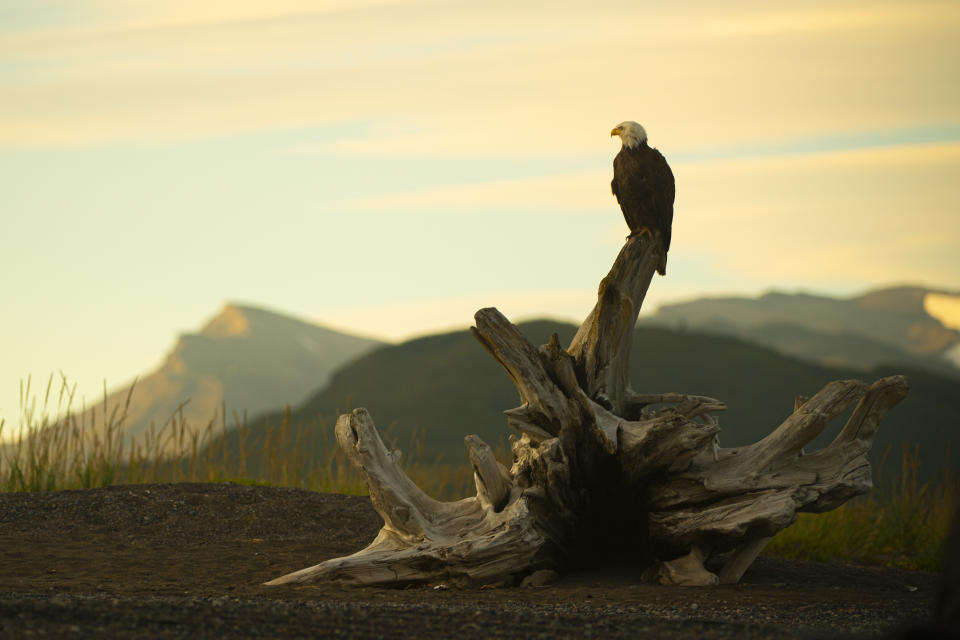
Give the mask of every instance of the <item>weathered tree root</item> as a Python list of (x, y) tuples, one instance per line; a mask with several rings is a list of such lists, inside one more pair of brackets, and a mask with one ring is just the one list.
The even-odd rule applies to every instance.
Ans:
[[(797, 511), (826, 511), (871, 488), (871, 470), (867, 457), (879, 420), (908, 393), (904, 376), (887, 377), (868, 386), (858, 381), (835, 381), (801, 402), (778, 428), (754, 445), (727, 449), (717, 446), (718, 420), (711, 414), (726, 408), (722, 400), (676, 393), (638, 394), (629, 387), (629, 356), (634, 325), (653, 274), (660, 261), (660, 243), (646, 235), (629, 238), (599, 290), (597, 303), (565, 351), (554, 336), (547, 345), (534, 348), (496, 308), (478, 310), (473, 335), (511, 376), (523, 404), (505, 412), (511, 430), (512, 468), (505, 469), (476, 435), (465, 439), (477, 487), (476, 497), (445, 503), (426, 496), (404, 473), (398, 464), (399, 452), (388, 452), (364, 408), (339, 417), (336, 428), (337, 442), (366, 477), (373, 505), (385, 522), (378, 536), (365, 550), (276, 578), (269, 585), (335, 580), (361, 585), (441, 581), (463, 584), (513, 584), (538, 569), (560, 569), (586, 555), (608, 553), (640, 558), (648, 569), (644, 574), (666, 584), (703, 585), (737, 582), (774, 534), (794, 522)], [(840, 434), (827, 448), (805, 455), (802, 448), (855, 401), (859, 403)], [(703, 562), (712, 555), (730, 551), (718, 575), (706, 570)]]

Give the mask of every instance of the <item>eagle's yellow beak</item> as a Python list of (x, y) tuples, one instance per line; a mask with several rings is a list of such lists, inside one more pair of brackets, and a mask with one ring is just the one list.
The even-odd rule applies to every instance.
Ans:
[(613, 129), (612, 130), (610, 134), (611, 136), (620, 135), (622, 132), (622, 128), (618, 126)]

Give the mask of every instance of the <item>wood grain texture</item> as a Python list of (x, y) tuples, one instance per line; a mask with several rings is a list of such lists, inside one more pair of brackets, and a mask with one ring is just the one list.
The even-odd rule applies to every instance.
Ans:
[[(600, 556), (637, 563), (637, 575), (667, 584), (704, 586), (737, 582), (772, 536), (795, 521), (798, 511), (827, 511), (872, 488), (867, 455), (880, 420), (909, 392), (906, 378), (897, 375), (868, 384), (854, 380), (833, 381), (810, 398), (798, 397), (792, 412), (763, 439), (746, 447), (720, 448), (717, 441), (724, 401), (704, 396), (632, 390), (629, 384), (631, 340), (638, 314), (662, 255), (659, 240), (646, 234), (629, 237), (599, 289), (597, 303), (565, 350), (554, 335), (546, 345), (534, 346), (495, 307), (478, 310), (472, 332), (485, 350), (502, 366), (517, 388), (521, 404), (504, 412), (511, 431), (511, 464), (508, 470), (476, 435), (464, 439), (476, 482), (476, 496), (453, 502), (436, 501), (425, 494), (402, 472), (398, 452), (387, 451), (367, 410), (357, 409), (338, 418), (336, 440), (366, 478), (372, 504), (385, 523), (375, 540), (364, 550), (277, 578), (270, 585), (336, 580), (354, 584), (400, 584), (418, 581), (510, 585), (540, 570), (562, 571), (565, 567)], [(830, 446), (808, 454), (804, 448), (833, 420), (856, 403), (850, 418)], [(729, 552), (718, 576), (704, 567), (710, 557)]]

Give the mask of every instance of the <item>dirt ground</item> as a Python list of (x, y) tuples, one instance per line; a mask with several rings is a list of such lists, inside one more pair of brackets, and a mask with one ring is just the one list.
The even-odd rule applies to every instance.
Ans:
[(636, 572), (612, 568), (569, 574), (548, 587), (463, 589), (426, 585), (404, 588), (349, 588), (334, 584), (300, 587), (266, 587), (263, 581), (360, 549), (372, 540), (382, 523), (366, 498), (287, 489), (218, 484), (124, 485), (105, 489), (34, 494), (0, 494), (0, 632), (5, 637), (189, 637), (193, 638), (300, 637), (401, 638), (793, 638), (952, 637), (916, 629), (928, 620), (938, 584), (934, 574), (893, 569), (760, 558), (739, 585), (710, 588), (675, 588), (640, 583)]

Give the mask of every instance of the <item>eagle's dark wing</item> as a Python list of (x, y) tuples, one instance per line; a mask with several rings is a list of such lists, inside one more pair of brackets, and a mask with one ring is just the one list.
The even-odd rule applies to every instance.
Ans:
[[(623, 147), (614, 160), (614, 176), (611, 185), (631, 232), (637, 231), (645, 227), (652, 231), (659, 231), (664, 245), (664, 254), (669, 250), (675, 193), (675, 184), (672, 172), (664, 157), (655, 149), (644, 144), (632, 149)], [(665, 263), (660, 271), (665, 274)]]

